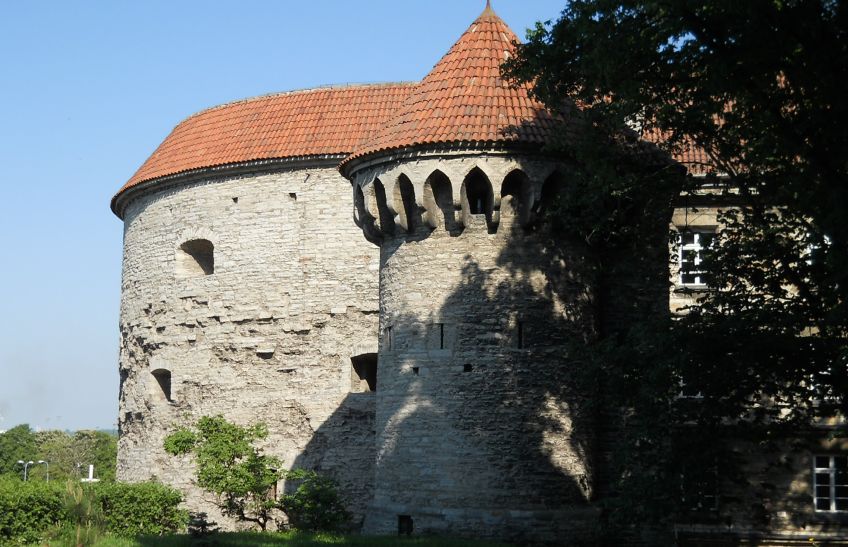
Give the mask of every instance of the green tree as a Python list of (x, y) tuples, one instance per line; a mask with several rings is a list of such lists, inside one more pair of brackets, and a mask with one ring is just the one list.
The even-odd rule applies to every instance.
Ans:
[(350, 515), (344, 506), (337, 491), (335, 481), (314, 471), (301, 469), (295, 469), (285, 473), (286, 482), (295, 486), (293, 491), (282, 496), (279, 505), (286, 514), (289, 520), (289, 525), (298, 530), (319, 531), (336, 531), (350, 519)]
[(221, 416), (200, 418), (194, 430), (180, 428), (165, 439), (164, 450), (173, 455), (194, 453), (197, 463), (197, 485), (216, 494), (223, 514), (247, 522), (253, 522), (265, 530), (277, 502), (269, 494), (280, 478), (280, 463), (277, 458), (263, 454), (253, 443), (267, 436), (267, 430), (263, 424), (243, 427), (230, 423)]
[[(732, 474), (734, 455), (722, 450), (721, 438), (767, 439), (834, 411), (845, 412), (848, 365), (848, 225), (843, 218), (848, 209), (848, 103), (844, 99), (844, 82), (848, 80), (848, 5), (834, 0), (753, 0), (739, 3), (704, 0), (572, 0), (556, 22), (538, 25), (505, 68), (508, 77), (533, 84), (535, 95), (567, 119), (570, 127), (550, 148), (575, 165), (575, 181), (552, 214), (568, 232), (582, 234), (605, 270), (614, 271), (622, 256), (657, 238), (644, 238), (648, 225), (630, 213), (652, 195), (659, 205), (671, 194), (697, 193), (695, 181), (682, 179), (668, 186), (634, 184), (633, 172), (610, 167), (604, 156), (639, 150), (632, 142), (633, 127), (671, 154), (697, 147), (708, 155), (714, 173), (705, 180), (717, 184), (731, 203), (721, 217), (724, 227), (708, 261), (713, 288), (676, 321), (636, 301), (629, 319), (600, 332), (599, 340), (588, 350), (605, 378), (606, 398), (632, 410), (621, 435), (616, 490), (621, 494), (610, 507), (614, 516), (632, 522), (658, 522), (680, 515), (680, 476), (701, 477), (717, 465)], [(704, 397), (697, 403), (677, 397), (681, 380)], [(600, 293), (613, 291), (600, 275)]]
[(24, 461), (37, 460), (37, 448), (35, 436), (29, 425), (23, 424), (13, 427), (4, 433), (0, 434), (0, 474), (13, 474), (22, 477), (23, 469), (17, 462)]
[[(72, 433), (55, 430), (35, 432), (37, 460), (49, 461), (50, 480), (78, 479), (87, 474), (88, 465), (94, 465), (96, 477), (103, 481), (112, 482), (115, 478), (117, 450), (117, 436), (106, 432), (90, 430), (82, 430)], [(36, 466), (31, 477), (44, 480), (47, 470), (47, 466)]]

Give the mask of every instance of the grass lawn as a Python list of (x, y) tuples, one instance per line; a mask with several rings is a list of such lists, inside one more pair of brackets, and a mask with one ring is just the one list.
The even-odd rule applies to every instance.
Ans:
[[(212, 534), (202, 539), (195, 539), (187, 535), (183, 535), (139, 537), (135, 539), (115, 538), (104, 538), (88, 546), (95, 547), (147, 547), (160, 546), (165, 547), (202, 546), (313, 547), (335, 546), (346, 547), (395, 547), (508, 547), (501, 543), (430, 537), (412, 537), (406, 538), (394, 537), (342, 536), (323, 534), (312, 534), (296, 532), (269, 533), (243, 532), (241, 533), (222, 533)], [(54, 547), (73, 547), (75, 542), (59, 541), (52, 541), (38, 545)]]

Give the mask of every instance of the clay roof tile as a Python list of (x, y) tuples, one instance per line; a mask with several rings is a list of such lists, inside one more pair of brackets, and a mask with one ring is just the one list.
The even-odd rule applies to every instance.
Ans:
[(144, 182), (196, 169), (268, 159), (311, 156), (348, 154), (394, 113), (416, 84), (401, 83), (323, 88), (257, 97), (214, 107), (191, 116), (179, 124), (121, 189), (116, 197), (128, 189)]

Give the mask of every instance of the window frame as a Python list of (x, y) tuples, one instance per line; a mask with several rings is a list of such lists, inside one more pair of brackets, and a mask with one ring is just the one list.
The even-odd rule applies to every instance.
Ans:
[(680, 472), (680, 500), (682, 507), (691, 512), (702, 512), (717, 513), (720, 508), (719, 500), (721, 495), (720, 490), (720, 479), (718, 463), (716, 460), (709, 468), (702, 481), (694, 482), (687, 482), (685, 470)]
[[(812, 493), (813, 507), (815, 512), (821, 514), (848, 514), (848, 455), (844, 454), (814, 454), (812, 460)], [(837, 460), (841, 460), (843, 465), (842, 469), (844, 474), (844, 484), (837, 484), (838, 473)], [(829, 509), (824, 509), (819, 508), (818, 500), (829, 500)], [(828, 487), (828, 496), (826, 497), (817, 495), (820, 487)], [(827, 474), (828, 485), (819, 484), (819, 476)], [(827, 458), (828, 463), (828, 467), (820, 467), (818, 464), (820, 458)], [(843, 496), (837, 496), (837, 487), (845, 488)], [(842, 499), (845, 505), (843, 509), (837, 508), (837, 501)]]
[[(709, 286), (705, 278), (703, 281), (701, 278), (706, 272), (698, 268), (703, 262), (701, 253), (706, 250), (711, 248), (717, 234), (715, 228), (705, 227), (695, 228), (687, 227), (682, 229), (678, 229), (677, 272), (677, 282), (678, 286), (686, 288), (705, 288)], [(694, 254), (691, 268), (683, 267), (690, 262), (684, 260), (684, 253), (691, 250)], [(684, 275), (693, 275), (694, 273), (696, 281), (692, 282), (684, 282)], [(684, 237), (690, 233), (693, 237), (692, 243), (684, 243)], [(705, 246), (701, 240), (702, 235), (708, 235), (710, 240)]]

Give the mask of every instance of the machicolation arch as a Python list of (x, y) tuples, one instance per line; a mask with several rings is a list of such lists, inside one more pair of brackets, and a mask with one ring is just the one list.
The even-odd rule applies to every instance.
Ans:
[(489, 234), (497, 234), (502, 223), (506, 226), (515, 225), (532, 230), (544, 212), (564, 189), (566, 178), (555, 166), (511, 161), (503, 165), (487, 165), (485, 169), (476, 162), (464, 169), (457, 169), (440, 161), (427, 170), (412, 165), (407, 169), (394, 169), (361, 179), (354, 184), (354, 200), (357, 222), (371, 243), (379, 244), (384, 236), (398, 235), (399, 227), (404, 237), (424, 238), (434, 230), (442, 229), (452, 236), (459, 236), (469, 227), (485, 225)]

